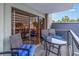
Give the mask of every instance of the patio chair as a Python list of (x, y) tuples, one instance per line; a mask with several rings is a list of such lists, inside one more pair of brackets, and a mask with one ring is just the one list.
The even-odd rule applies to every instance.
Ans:
[(38, 45), (32, 44), (23, 44), (21, 37), (21, 34), (20, 33), (12, 36), (10, 36), (10, 41), (11, 51), (6, 51), (2, 53), (0, 53), (1, 54), (11, 53), (12, 56), (33, 56), (37, 47), (38, 47)]
[(45, 29), (41, 31), (41, 42), (44, 47), (44, 51), (46, 48), (46, 42), (43, 40), (46, 40), (48, 35), (48, 31), (49, 30)]
[(54, 38), (61, 40), (63, 40), (63, 37), (56, 34), (56, 33), (55, 29), (48, 29), (48, 33), (50, 37), (51, 36)]

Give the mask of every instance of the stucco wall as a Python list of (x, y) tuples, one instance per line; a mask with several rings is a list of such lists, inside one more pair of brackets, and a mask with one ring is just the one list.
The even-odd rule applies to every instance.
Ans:
[(53, 21), (52, 18), (52, 14), (49, 14), (48, 17), (47, 23), (47, 27), (49, 30)]
[(79, 23), (53, 23), (51, 27), (51, 28), (60, 29), (70, 29), (73, 30), (79, 37)]

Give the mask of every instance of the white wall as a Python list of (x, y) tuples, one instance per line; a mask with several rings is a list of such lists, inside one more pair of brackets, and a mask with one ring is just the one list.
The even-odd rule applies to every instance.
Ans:
[(10, 48), (9, 37), (11, 34), (11, 7), (15, 7), (22, 10), (29, 12), (36, 15), (44, 17), (44, 15), (32, 9), (25, 4), (21, 4), (20, 3), (16, 4), (4, 4), (4, 9), (5, 7), (4, 11), (5, 15), (4, 16), (4, 34), (5, 32), (4, 37), (4, 51), (7, 50), (11, 49)]
[(3, 40), (4, 43), (4, 47), (3, 45), (4, 49), (5, 50), (9, 50), (10, 48), (9, 37), (11, 34), (11, 9), (10, 5), (4, 4), (4, 14), (5, 12), (4, 17), (4, 34), (5, 32), (4, 37), (4, 42)]
[(4, 16), (3, 18), (4, 14), (4, 5), (2, 4), (0, 4), (0, 52), (3, 51), (3, 45), (4, 33), (4, 26), (3, 28), (4, 24), (4, 22), (3, 24), (4, 20)]
[(48, 14), (48, 18), (47, 23), (48, 21), (47, 26), (47, 27), (49, 30), (53, 21), (52, 18), (52, 14)]

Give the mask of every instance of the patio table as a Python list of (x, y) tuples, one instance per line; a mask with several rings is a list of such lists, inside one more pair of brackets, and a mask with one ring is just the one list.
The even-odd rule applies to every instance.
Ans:
[(53, 38), (52, 36), (48, 36), (47, 39), (47, 41), (51, 43), (60, 45), (67, 44), (67, 42), (63, 40), (61, 40), (57, 38)]
[[(52, 36), (49, 36), (47, 37), (47, 40), (49, 43), (51, 43), (51, 44), (49, 44), (49, 49), (47, 44), (47, 49), (48, 51), (53, 53), (57, 55), (61, 55), (61, 50), (60, 50), (63, 45), (67, 45), (67, 42), (63, 40), (60, 40), (60, 39), (54, 38)], [(51, 50), (51, 47), (58, 49), (58, 52), (57, 53)], [(59, 46), (57, 47), (57, 45)], [(52, 44), (52, 45), (51, 45)], [(47, 51), (46, 52), (47, 52)]]

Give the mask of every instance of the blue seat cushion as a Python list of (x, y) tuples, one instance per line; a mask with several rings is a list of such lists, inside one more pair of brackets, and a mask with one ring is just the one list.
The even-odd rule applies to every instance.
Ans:
[(65, 41), (65, 40), (62, 36), (54, 35), (53, 38), (54, 38)]
[(59, 39), (64, 39), (60, 36), (55, 35), (52, 37)]
[(29, 51), (25, 50), (27, 51), (23, 50), (18, 50), (18, 56), (28, 56), (28, 52), (29, 52), (29, 56), (33, 56), (35, 52), (35, 50), (37, 46), (34, 44), (24, 44), (19, 48), (24, 48), (29, 49)]
[(63, 37), (55, 34), (52, 34), (51, 32), (50, 37), (51, 37), (61, 40), (65, 40)]

